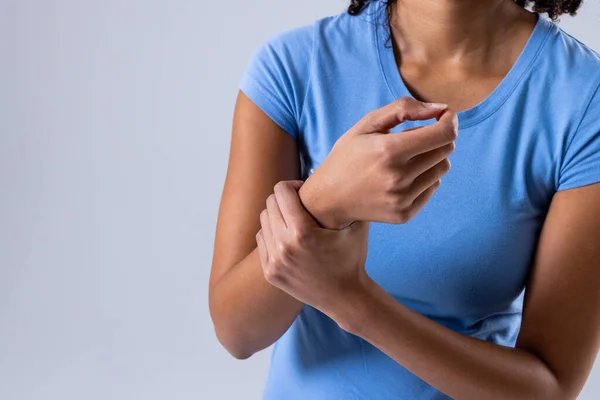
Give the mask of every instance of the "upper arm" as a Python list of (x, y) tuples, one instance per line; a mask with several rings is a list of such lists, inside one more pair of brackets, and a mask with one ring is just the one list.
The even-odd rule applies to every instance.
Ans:
[(525, 294), (522, 324), (516, 347), (532, 352), (545, 362), (552, 371), (565, 394), (565, 398), (575, 398), (584, 385), (593, 366), (600, 343), (600, 183), (561, 191), (555, 194), (540, 237), (534, 263)]
[(279, 126), (240, 90), (237, 98), (234, 115), (228, 167), (219, 210), (210, 280), (211, 287), (235, 265), (245, 257), (256, 247), (255, 236), (260, 229), (259, 213), (266, 207), (265, 202), (267, 198), (273, 191), (274, 186), (278, 181), (299, 179), (300, 165), (296, 140)]
[(219, 211), (210, 281), (210, 288), (256, 247), (255, 236), (260, 229), (260, 213), (266, 206), (265, 201), (272, 192), (275, 184), (281, 180), (300, 180), (300, 162), (297, 141), (301, 134), (300, 123), (310, 75), (313, 35), (313, 26), (308, 25), (286, 31), (267, 40), (254, 52), (243, 74), (235, 107), (228, 169)]

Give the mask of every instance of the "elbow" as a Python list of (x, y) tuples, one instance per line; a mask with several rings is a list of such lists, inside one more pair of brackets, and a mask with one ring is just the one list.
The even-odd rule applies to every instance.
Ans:
[(215, 291), (213, 287), (213, 290), (209, 290), (209, 310), (215, 334), (218, 341), (225, 350), (234, 358), (240, 360), (245, 360), (250, 358), (258, 350), (252, 346), (251, 337), (246, 329), (227, 315), (231, 314), (227, 312), (225, 307), (218, 307), (219, 303), (214, 295)]
[(231, 344), (227, 345), (222, 342), (221, 343), (222, 345), (232, 357), (238, 360), (246, 360), (250, 358), (254, 353), (250, 351), (242, 346), (236, 346)]
[(250, 358), (253, 354), (253, 353), (241, 351), (237, 352), (232, 350), (228, 350), (229, 354), (233, 356), (235, 359), (240, 360), (246, 360)]
[(236, 359), (241, 360), (249, 359), (255, 352), (251, 347), (247, 340), (248, 336), (244, 331), (228, 324), (226, 320), (219, 318), (219, 313), (211, 308), (211, 317), (215, 334), (218, 341), (227, 352)]
[(240, 352), (238, 353), (231, 351), (228, 350), (230, 354), (231, 355), (238, 360), (245, 360), (249, 359), (252, 355), (253, 354)]
[(577, 400), (581, 389), (562, 380), (556, 375), (546, 362), (543, 363), (546, 368), (546, 373), (543, 379), (540, 380), (537, 389), (534, 393), (528, 393), (523, 395), (523, 399), (557, 400)]
[(215, 325), (215, 330), (216, 336), (219, 342), (224, 349), (233, 357), (238, 360), (246, 360), (250, 358), (254, 353), (249, 347), (241, 338), (235, 337), (235, 335), (230, 335), (224, 332)]

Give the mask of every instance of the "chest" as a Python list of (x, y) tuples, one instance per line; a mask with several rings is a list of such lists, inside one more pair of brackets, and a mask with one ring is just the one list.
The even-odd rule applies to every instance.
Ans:
[[(543, 150), (535, 140), (537, 134), (525, 124), (503, 126), (498, 120), (460, 131), (455, 151), (450, 157), (452, 168), (431, 200), (414, 219), (403, 225), (376, 223), (371, 224), (369, 248), (366, 268), (370, 276), (397, 299), (420, 313), (436, 318), (463, 321), (475, 321), (484, 316), (506, 310), (524, 289), (540, 233), (552, 195), (550, 165)], [(524, 141), (523, 135), (531, 135), (531, 141)]]
[[(435, 195), (414, 219), (403, 225), (372, 223), (366, 268), (369, 275), (387, 291), (400, 301), (425, 315), (440, 318), (457, 318), (462, 321), (474, 320), (506, 309), (522, 293), (531, 267), (538, 239), (553, 193), (560, 151), (555, 137), (567, 128), (557, 124), (553, 118), (530, 118), (539, 113), (539, 102), (533, 100), (546, 95), (533, 84), (512, 95), (511, 101), (494, 101), (494, 108), (485, 108), (485, 119), (470, 114), (470, 124), (463, 124), (459, 112), (459, 133), (454, 153), (450, 157), (452, 166)], [(325, 159), (338, 138), (369, 112), (395, 100), (385, 82), (374, 72), (357, 79), (351, 74), (336, 75), (311, 88), (302, 125), (301, 151), (306, 169), (317, 168)], [(431, 124), (436, 120), (423, 121), (407, 121), (394, 128), (391, 134), (402, 134), (403, 130)], [(477, 102), (478, 95), (463, 97), (471, 102)], [(478, 92), (469, 86), (462, 89), (466, 92)], [(480, 96), (488, 93), (489, 87), (481, 90)]]
[[(460, 129), (455, 151), (450, 157), (452, 167), (434, 196), (414, 219), (403, 225), (371, 223), (366, 267), (368, 274), (395, 298), (422, 314), (438, 318), (456, 318), (461, 321), (476, 320), (481, 317), (508, 308), (523, 290), (532, 264), (537, 242), (551, 200), (554, 165), (539, 130), (547, 129), (539, 124), (529, 124), (526, 119), (515, 118), (515, 112), (509, 106), (483, 123), (464, 129)], [(343, 130), (343, 113), (338, 120), (330, 116), (337, 111), (332, 107), (328, 119), (324, 116), (316, 118), (314, 128), (305, 130), (305, 145), (308, 163), (313, 169), (322, 162)], [(396, 128), (392, 134), (402, 134), (402, 129), (432, 122), (409, 123)]]

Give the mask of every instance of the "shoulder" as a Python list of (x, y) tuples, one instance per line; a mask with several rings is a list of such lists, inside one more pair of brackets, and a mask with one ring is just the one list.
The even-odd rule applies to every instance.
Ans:
[[(321, 75), (331, 70), (337, 70), (334, 64), (347, 59), (347, 55), (351, 53), (357, 48), (363, 48), (369, 46), (357, 46), (356, 40), (369, 40), (370, 36), (365, 34), (372, 26), (368, 7), (362, 15), (351, 16), (345, 12), (319, 19), (311, 23), (283, 31), (264, 40), (255, 51), (247, 65), (240, 84), (240, 89), (277, 123), (294, 136), (298, 133), (307, 93), (312, 86), (319, 85)], [(347, 62), (343, 67), (347, 69)]]
[(546, 68), (545, 72), (551, 75), (550, 82), (557, 85), (562, 89), (569, 92), (576, 93), (580, 99), (590, 101), (596, 95), (598, 86), (600, 85), (600, 54), (584, 43), (570, 34), (554, 23), (548, 22), (551, 26), (547, 44), (544, 53), (544, 57)]
[[(597, 117), (600, 113), (600, 54), (559, 27), (555, 25), (550, 33), (547, 47), (544, 52), (544, 62), (541, 66), (543, 72), (547, 77), (543, 80), (552, 88), (554, 97), (550, 106), (554, 120), (564, 119), (571, 122), (566, 125), (558, 125), (565, 128), (564, 136), (559, 134), (561, 154), (560, 169), (557, 184), (558, 191), (596, 183), (600, 180), (600, 121)], [(573, 116), (572, 119), (565, 116)]]
[(316, 22), (307, 24), (280, 32), (268, 38), (259, 45), (257, 52), (269, 52), (281, 59), (291, 59), (306, 60), (306, 57), (310, 55), (314, 40), (314, 31)]
[(369, 34), (373, 29), (377, 13), (381, 11), (376, 3), (369, 3), (362, 13), (356, 16), (352, 16), (345, 12), (323, 17), (307, 24), (280, 32), (270, 37), (262, 43), (262, 48), (267, 48), (283, 57), (295, 58), (301, 61), (306, 61), (307, 57), (311, 55), (311, 51), (317, 48), (329, 47), (341, 50), (350, 43), (355, 44), (363, 38), (369, 38)]
[(551, 51), (548, 55), (555, 61), (552, 62), (555, 76), (561, 79), (561, 85), (566, 91), (568, 87), (583, 103), (580, 103), (582, 113), (582, 117), (588, 118), (591, 111), (597, 113), (600, 109), (600, 54), (596, 51), (556, 25), (553, 34), (551, 37)]
[(600, 68), (600, 54), (589, 46), (561, 28), (558, 24), (552, 23), (553, 27), (551, 37), (553, 41), (553, 45), (564, 52), (573, 56), (573, 61), (584, 66)]

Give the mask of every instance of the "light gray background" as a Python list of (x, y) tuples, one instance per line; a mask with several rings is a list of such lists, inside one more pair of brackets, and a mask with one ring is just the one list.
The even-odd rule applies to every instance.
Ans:
[[(171, 1), (125, 0), (84, 1), (0, 0), (0, 400), (156, 399), (258, 399), (262, 388), (270, 353), (264, 352), (244, 362), (234, 360), (220, 347), (214, 335), (207, 307), (207, 286), (218, 203), (226, 169), (232, 113), (238, 82), (251, 54), (262, 41), (276, 33), (343, 10), (346, 0), (271, 0)], [(565, 17), (560, 25), (593, 48), (600, 51), (600, 3), (589, 0), (575, 20)], [(600, 398), (600, 367), (596, 368), (581, 399)]]

